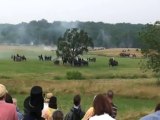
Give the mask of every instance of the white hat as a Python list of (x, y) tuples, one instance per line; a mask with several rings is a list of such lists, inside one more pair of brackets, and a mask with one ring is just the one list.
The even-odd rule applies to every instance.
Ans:
[(7, 93), (7, 89), (6, 88), (3, 84), (0, 84), (0, 97), (2, 97)]

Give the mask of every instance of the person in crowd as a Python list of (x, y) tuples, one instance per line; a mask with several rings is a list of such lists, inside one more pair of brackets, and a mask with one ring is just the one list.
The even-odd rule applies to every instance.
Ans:
[(89, 118), (91, 118), (94, 114), (94, 108), (92, 107), (90, 107), (85, 114), (82, 120), (89, 120)]
[(58, 110), (57, 110), (53, 113), (52, 118), (52, 120), (63, 120), (64, 116), (62, 111)]
[(13, 102), (13, 103), (16, 107), (16, 109), (19, 113), (20, 112), (20, 108), (19, 110), (17, 103), (17, 99), (16, 98), (12, 98)]
[(49, 101), (49, 103), (48, 107), (45, 112), (44, 114), (45, 115), (41, 117), (45, 118), (45, 120), (51, 120), (53, 112), (57, 110), (57, 98), (54, 96), (52, 96)]
[(160, 120), (160, 103), (158, 104), (157, 105), (155, 109), (155, 112), (145, 116), (139, 119), (142, 120)]
[(114, 94), (112, 90), (108, 90), (107, 95), (107, 97), (112, 107), (112, 117), (115, 118), (116, 118), (117, 112), (117, 108), (118, 110), (117, 106), (113, 103), (113, 100)]
[(90, 119), (89, 117), (89, 120), (115, 120), (115, 119), (111, 117), (112, 113), (112, 109), (111, 105), (106, 97), (102, 94), (98, 94), (95, 98), (93, 102), (94, 112), (94, 117), (93, 115)]
[[(90, 120), (88, 119), (94, 115), (94, 110), (93, 106), (89, 108), (85, 114), (82, 120)], [(94, 99), (92, 100), (94, 100), (96, 96), (94, 96)]]
[(80, 103), (81, 103), (81, 99), (80, 95), (75, 95), (73, 99), (74, 106), (72, 107), (69, 113), (67, 113), (64, 119), (65, 120), (81, 120), (83, 117), (85, 113), (86, 112), (82, 111)]
[(7, 103), (9, 103), (13, 104), (13, 101), (11, 95), (8, 93), (6, 93), (5, 98), (5, 102)]
[(16, 107), (17, 105), (17, 99), (16, 98), (12, 98), (13, 103)]
[(18, 120), (18, 117), (16, 111), (16, 106), (12, 104), (8, 103), (5, 102), (6, 94), (8, 93), (6, 87), (2, 84), (0, 84), (0, 120)]
[(43, 96), (45, 96), (44, 99), (44, 107), (42, 111), (42, 115), (43, 117), (45, 112), (46, 114), (46, 111), (48, 108), (49, 101), (50, 99), (53, 95), (54, 94), (50, 92), (48, 93), (47, 93)]
[(45, 119), (41, 117), (41, 115), (44, 103), (43, 92), (41, 87), (39, 86), (33, 86), (31, 89), (30, 94), (31, 95), (27, 97), (24, 101), (24, 119), (22, 120), (43, 120)]
[[(12, 96), (8, 93), (7, 92), (5, 99), (6, 104), (7, 103), (14, 104), (16, 106), (13, 102)], [(19, 111), (16, 109), (17, 114), (18, 118), (18, 120), (23, 120), (23, 114)]]

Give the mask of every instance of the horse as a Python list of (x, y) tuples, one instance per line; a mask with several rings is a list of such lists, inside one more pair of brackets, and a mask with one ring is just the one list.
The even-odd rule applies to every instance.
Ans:
[(118, 66), (118, 61), (114, 60), (114, 58), (110, 58), (109, 61), (109, 66), (113, 66), (111, 67), (115, 66)]

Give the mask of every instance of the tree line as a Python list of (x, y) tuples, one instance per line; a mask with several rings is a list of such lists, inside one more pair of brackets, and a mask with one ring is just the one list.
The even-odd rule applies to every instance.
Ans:
[(137, 24), (123, 23), (111, 24), (100, 22), (79, 22), (81, 21), (72, 22), (54, 21), (53, 23), (49, 23), (47, 20), (43, 19), (38, 21), (34, 20), (28, 23), (22, 22), (24, 23), (16, 24), (0, 24), (0, 43), (23, 44), (28, 44), (37, 45), (42, 44), (49, 45), (53, 45), (57, 44), (58, 38), (62, 36), (65, 32), (68, 29), (72, 28), (76, 28), (81, 29), (87, 32), (89, 36), (93, 39), (94, 46), (99, 47), (111, 48), (112, 47), (140, 47), (139, 33), (144, 26), (143, 24)]

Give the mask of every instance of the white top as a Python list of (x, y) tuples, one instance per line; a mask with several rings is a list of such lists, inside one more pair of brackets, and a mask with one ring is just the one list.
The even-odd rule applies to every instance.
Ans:
[(42, 117), (43, 117), (45, 112), (48, 108), (48, 103), (44, 103), (44, 106), (42, 112)]
[(116, 120), (110, 116), (109, 115), (105, 113), (106, 114), (101, 115), (97, 116), (99, 115), (96, 115), (90, 118), (89, 120)]

